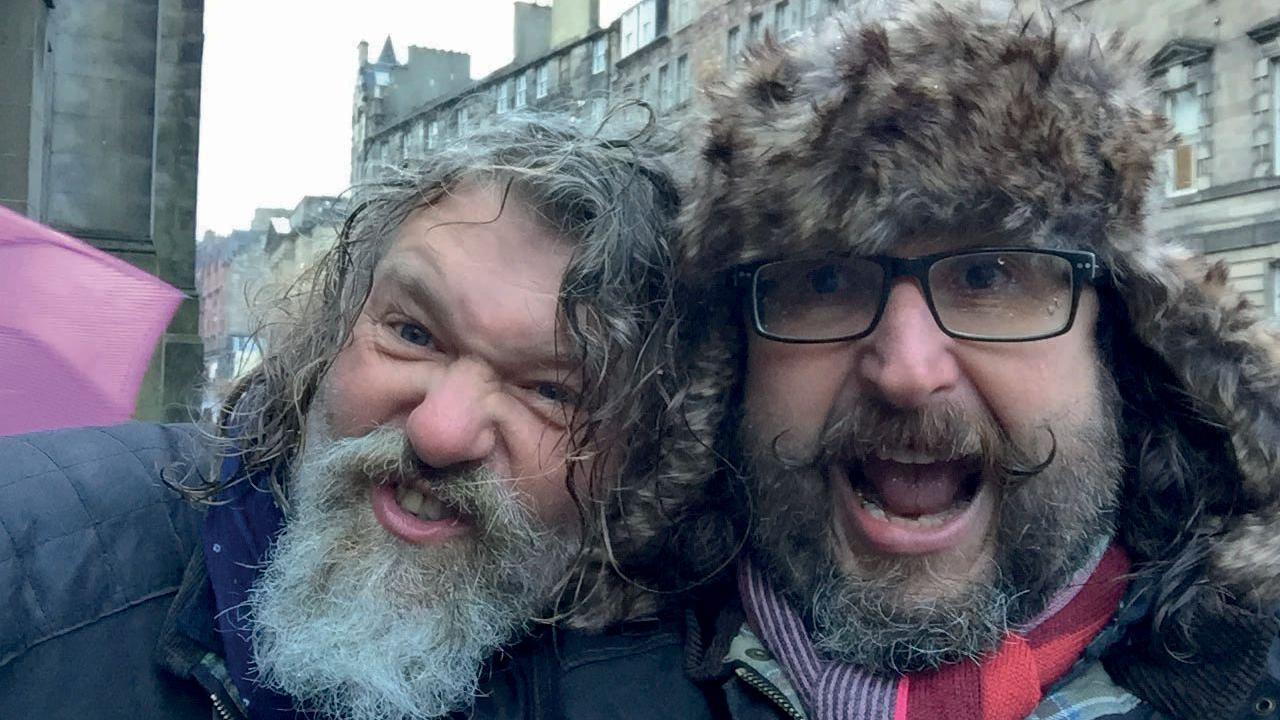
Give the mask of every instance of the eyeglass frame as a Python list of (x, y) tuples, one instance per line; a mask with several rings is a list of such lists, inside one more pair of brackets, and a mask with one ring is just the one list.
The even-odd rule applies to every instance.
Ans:
[[(908, 277), (916, 279), (936, 325), (946, 335), (956, 339), (980, 342), (1030, 342), (1052, 338), (1068, 333), (1074, 325), (1081, 293), (1086, 284), (1095, 284), (1100, 268), (1095, 254), (1091, 251), (1009, 246), (979, 247), (945, 251), (909, 258), (880, 255), (857, 256), (850, 254), (767, 260), (746, 265), (734, 271), (731, 280), (734, 287), (740, 288), (746, 286), (749, 291), (744, 299), (749, 302), (753, 329), (759, 336), (773, 341), (791, 344), (823, 344), (856, 340), (868, 336), (879, 326), (897, 278)], [(934, 264), (944, 259), (993, 252), (1027, 252), (1053, 256), (1068, 260), (1072, 269), (1070, 310), (1065, 325), (1060, 329), (1031, 337), (994, 338), (955, 332), (947, 328), (938, 315), (927, 274)], [(757, 286), (761, 270), (772, 265), (809, 260), (819, 260), (823, 257), (855, 258), (879, 264), (884, 273), (884, 281), (876, 311), (866, 329), (861, 332), (832, 338), (814, 339), (789, 337), (767, 332), (761, 322)]]

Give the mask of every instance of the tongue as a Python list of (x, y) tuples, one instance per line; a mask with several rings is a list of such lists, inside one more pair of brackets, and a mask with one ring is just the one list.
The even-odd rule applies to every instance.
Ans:
[(862, 468), (865, 478), (875, 489), (879, 496), (879, 503), (884, 510), (897, 516), (911, 518), (940, 513), (952, 507), (959, 498), (967, 471), (966, 464), (961, 461), (942, 462), (926, 464), (906, 464), (873, 457), (865, 461)]

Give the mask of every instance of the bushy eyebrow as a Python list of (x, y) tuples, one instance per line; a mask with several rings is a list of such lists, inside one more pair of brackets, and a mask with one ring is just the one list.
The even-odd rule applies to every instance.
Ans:
[(412, 272), (407, 268), (405, 263), (391, 263), (375, 277), (374, 288), (379, 289), (385, 285), (403, 294), (416, 304), (424, 309), (435, 310), (442, 308), (443, 304), (422, 273)]
[[(453, 318), (442, 298), (435, 292), (423, 273), (412, 271), (408, 266), (412, 263), (394, 263), (389, 265), (375, 278), (375, 287), (380, 293), (388, 290), (403, 294), (411, 302), (419, 308), (431, 314), (436, 321), (448, 324), (446, 328), (432, 328), (436, 333), (442, 329), (449, 333), (455, 333), (460, 330), (452, 325)], [(526, 374), (531, 370), (554, 371), (561, 380), (570, 379), (579, 363), (566, 352), (572, 347), (570, 338), (561, 336), (537, 347), (526, 346), (514, 349), (513, 357), (493, 359), (509, 374)]]

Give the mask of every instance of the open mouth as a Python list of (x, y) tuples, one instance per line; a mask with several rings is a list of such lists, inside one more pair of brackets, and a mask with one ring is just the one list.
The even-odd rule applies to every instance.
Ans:
[(424, 480), (384, 482), (373, 487), (371, 499), (375, 518), (391, 534), (407, 542), (419, 545), (439, 543), (455, 538), (470, 531), (472, 524), (469, 518), (453, 505), (441, 500)]
[(923, 452), (896, 450), (873, 454), (861, 463), (861, 467), (849, 472), (849, 479), (865, 510), (878, 519), (924, 527), (938, 526), (968, 507), (981, 486), (980, 465), (976, 458), (940, 458)]
[(938, 551), (959, 544), (981, 520), (975, 509), (987, 509), (980, 457), (975, 455), (955, 457), (911, 449), (879, 449), (860, 461), (833, 465), (830, 470), (834, 480), (839, 483), (838, 494), (843, 496), (863, 537), (879, 550), (894, 554), (914, 554)]

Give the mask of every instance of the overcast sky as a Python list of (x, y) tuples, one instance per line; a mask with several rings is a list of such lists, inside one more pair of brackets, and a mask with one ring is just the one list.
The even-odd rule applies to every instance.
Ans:
[[(357, 43), (363, 39), (369, 42), (371, 59), (377, 56), (387, 35), (391, 35), (400, 61), (405, 61), (409, 44), (470, 53), (472, 74), (475, 79), (509, 62), (513, 56), (512, 0), (368, 0), (341, 2), (306, 0), (208, 0), (204, 11), (205, 33), (201, 110), (197, 236), (210, 229), (220, 233), (247, 226), (256, 207), (293, 207), (303, 195), (336, 194), (344, 190), (349, 178), (352, 103), (357, 64)], [(606, 25), (636, 0), (601, 0), (601, 22)]]

